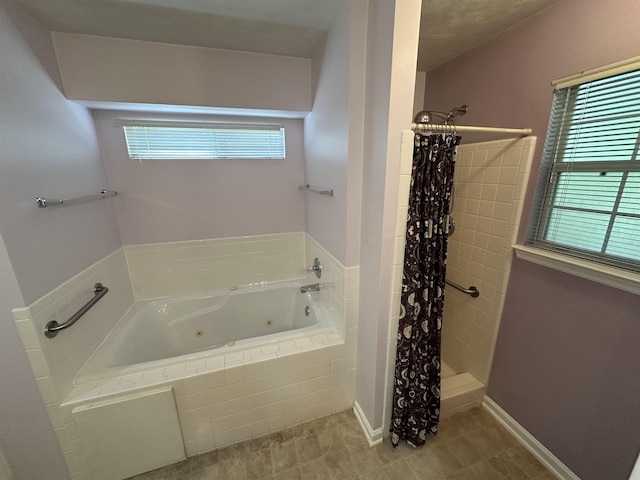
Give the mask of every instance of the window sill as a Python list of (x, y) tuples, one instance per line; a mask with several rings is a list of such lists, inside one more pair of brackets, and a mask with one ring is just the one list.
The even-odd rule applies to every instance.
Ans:
[(628, 292), (636, 294), (640, 294), (640, 274), (571, 257), (529, 246), (519, 245), (513, 245), (517, 258), (527, 261), (592, 281)]

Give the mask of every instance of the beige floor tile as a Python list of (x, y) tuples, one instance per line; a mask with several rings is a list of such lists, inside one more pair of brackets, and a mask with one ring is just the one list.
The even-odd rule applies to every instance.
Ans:
[(457, 458), (455, 442), (450, 442), (428, 449), (428, 450), (438, 468), (444, 475), (448, 475), (462, 469), (464, 466), (461, 461)]
[(384, 464), (396, 462), (409, 456), (418, 453), (419, 449), (409, 446), (405, 442), (401, 442), (395, 449), (388, 438), (381, 443), (375, 446), (373, 449), (380, 461)]
[(520, 465), (514, 459), (509, 450), (507, 450), (493, 457), (488, 460), (489, 464), (506, 479), (511, 480), (526, 479), (528, 476)]
[(234, 460), (243, 461), (246, 457), (246, 443), (241, 443), (226, 447), (222, 449), (218, 450), (218, 461), (223, 462), (236, 461)]
[[(236, 459), (231, 460), (221, 461), (218, 465), (217, 474), (219, 478), (223, 478), (226, 480), (247, 480), (247, 467), (246, 462)], [(181, 477), (175, 477), (176, 479)], [(187, 476), (182, 478), (188, 478)]]
[(296, 438), (295, 443), (299, 462), (306, 463), (314, 460), (324, 455), (317, 434), (311, 433), (312, 434), (302, 437)]
[(301, 480), (302, 478), (300, 471), (298, 467), (293, 468), (285, 471), (278, 474), (274, 476), (274, 480)]
[(530, 480), (557, 480), (557, 478), (550, 472), (546, 470), (545, 471), (531, 478), (533, 479)]
[[(421, 480), (426, 478), (424, 470), (418, 473), (414, 473), (414, 472), (409, 465), (408, 458), (400, 460), (385, 465), (383, 470), (388, 480)], [(432, 475), (430, 480), (439, 480), (445, 478), (442, 476), (436, 475)]]
[(453, 451), (456, 458), (460, 463), (462, 467), (467, 467), (488, 458), (483, 449), (468, 437), (463, 435), (453, 442), (452, 445), (454, 446)]
[(210, 453), (196, 456), (182, 462), (134, 477), (137, 480), (447, 480), (554, 480), (553, 476), (523, 447), (483, 409), (473, 409), (442, 420), (440, 432), (434, 437), (429, 437), (424, 447), (414, 448), (403, 442), (394, 450), (387, 438), (374, 448), (369, 447), (352, 412), (347, 411)]
[(325, 480), (330, 478), (330, 473), (326, 464), (324, 457), (320, 457), (322, 458), (304, 464), (300, 464), (298, 468), (299, 468), (301, 475), (301, 480)]
[(219, 456), (219, 451), (214, 451), (208, 453), (195, 456), (188, 459), (190, 466), (190, 473), (194, 473), (206, 469), (210, 470), (214, 467), (217, 467)]
[(514, 463), (518, 464), (528, 478), (533, 477), (546, 471), (545, 467), (524, 447), (521, 445), (516, 445), (507, 451), (511, 456)]
[(424, 450), (416, 454), (406, 458), (406, 462), (416, 477), (425, 480), (432, 480), (441, 479), (444, 475), (433, 455), (431, 449), (424, 449)]
[(357, 423), (345, 423), (339, 427), (341, 433), (344, 439), (345, 444), (349, 447), (352, 447), (368, 443), (365, 438), (360, 427)]
[(383, 465), (376, 454), (375, 450), (365, 443), (356, 447), (350, 448), (348, 452), (350, 456), (356, 472), (360, 475), (374, 471), (377, 471), (381, 469)]
[(246, 463), (247, 471), (247, 480), (259, 480), (267, 476), (271, 476), (273, 472), (272, 454), (270, 449), (259, 449), (261, 450), (247, 451)]
[(473, 443), (484, 458), (488, 458), (502, 452), (506, 449), (503, 441), (494, 434), (490, 434), (485, 428), (481, 428), (469, 433), (466, 437), (469, 441)]
[(271, 446), (275, 441), (268, 435), (265, 436), (259, 437), (248, 441), (244, 443), (245, 449), (250, 452), (255, 451), (266, 450), (270, 450)]
[(446, 477), (446, 480), (504, 480), (500, 473), (493, 469), (489, 462), (483, 462), (477, 463)]
[(317, 434), (318, 440), (323, 454), (327, 454), (331, 451), (344, 451), (347, 447), (339, 427), (336, 426), (319, 432)]
[(276, 443), (272, 445), (271, 450), (273, 469), (273, 474), (278, 474), (297, 466), (298, 460), (295, 443), (295, 438), (281, 443)]
[(325, 462), (331, 478), (340, 480), (349, 478), (354, 476), (358, 473), (355, 468), (347, 451), (343, 451), (341, 452), (331, 452), (325, 456)]

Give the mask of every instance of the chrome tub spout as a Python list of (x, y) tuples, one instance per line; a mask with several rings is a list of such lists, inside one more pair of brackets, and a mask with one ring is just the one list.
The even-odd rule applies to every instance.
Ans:
[(320, 284), (318, 283), (314, 283), (316, 284), (312, 284), (299, 287), (302, 294), (313, 291), (319, 291), (320, 289)]

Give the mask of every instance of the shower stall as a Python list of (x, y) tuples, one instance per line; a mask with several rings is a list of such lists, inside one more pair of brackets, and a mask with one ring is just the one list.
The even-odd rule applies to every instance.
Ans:
[[(536, 137), (530, 136), (531, 129), (519, 129), (454, 125), (454, 118), (467, 112), (467, 106), (463, 105), (448, 112), (423, 111), (417, 114), (411, 131), (403, 131), (402, 139), (397, 222), (393, 276), (393, 295), (390, 316), (385, 411), (385, 433), (388, 429), (391, 410), (405, 241), (405, 234), (414, 143), (414, 131), (433, 133), (456, 133), (463, 137), (457, 151), (452, 198), (448, 219), (448, 252), (444, 312), (442, 324), (441, 413), (445, 416), (479, 405), (482, 401), (489, 376), (493, 352), (510, 272), (513, 245), (516, 240)], [(505, 140), (464, 143), (464, 132), (483, 132), (516, 136)]]

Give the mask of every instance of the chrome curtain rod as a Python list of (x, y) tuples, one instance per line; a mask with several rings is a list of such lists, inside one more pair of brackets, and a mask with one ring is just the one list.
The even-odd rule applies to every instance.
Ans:
[(36, 202), (39, 208), (45, 208), (49, 206), (64, 206), (87, 202), (104, 198), (116, 196), (118, 191), (106, 190), (102, 189), (99, 194), (81, 196), (68, 199), (52, 199), (41, 197), (36, 197)]
[(518, 135), (527, 136), (532, 134), (532, 128), (508, 128), (494, 127), (472, 126), (444, 125), (440, 124), (418, 123), (420, 124), (412, 123), (411, 129), (418, 132), (426, 131), (432, 133), (443, 133), (466, 132), (489, 133), (518, 134)]

